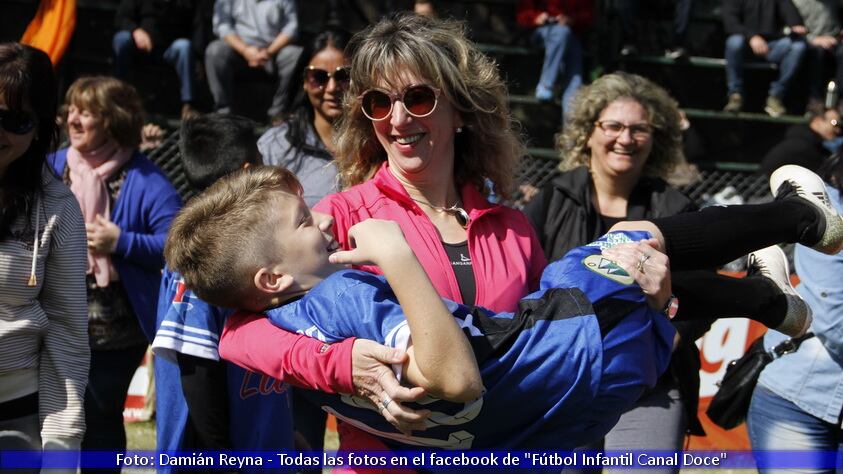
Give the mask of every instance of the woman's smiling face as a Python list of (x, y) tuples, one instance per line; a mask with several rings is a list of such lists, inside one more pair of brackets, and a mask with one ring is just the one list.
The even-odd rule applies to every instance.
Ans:
[(411, 73), (403, 73), (389, 84), (382, 81), (377, 87), (399, 97), (393, 104), (390, 116), (380, 121), (372, 122), (377, 139), (386, 152), (391, 169), (412, 180), (412, 176), (421, 174), (434, 175), (442, 173), (441, 167), (448, 167), (452, 173), (454, 158), (454, 141), (456, 128), (462, 126), (462, 122), (457, 111), (443, 94), (439, 94), (434, 111), (422, 118), (410, 115), (404, 107), (400, 97), (409, 86), (433, 83), (429, 80)]
[(630, 127), (650, 125), (648, 113), (642, 105), (633, 99), (619, 99), (612, 102), (600, 112), (597, 122), (606, 124), (613, 122), (623, 125), (623, 129), (617, 136), (611, 137), (600, 125), (595, 125), (587, 143), (591, 153), (590, 167), (594, 172), (609, 176), (616, 176), (631, 173), (640, 174), (652, 150), (653, 142), (652, 130), (649, 134), (633, 133)]

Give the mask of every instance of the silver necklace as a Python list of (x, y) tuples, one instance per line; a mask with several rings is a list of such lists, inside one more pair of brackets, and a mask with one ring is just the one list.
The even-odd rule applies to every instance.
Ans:
[(454, 216), (460, 226), (466, 229), (471, 221), (468, 213), (463, 208), (458, 206), (460, 203), (459, 199), (453, 206), (445, 207), (435, 206), (425, 201), (419, 200), (411, 197), (412, 200), (420, 204), (422, 204), (440, 213), (444, 212)]

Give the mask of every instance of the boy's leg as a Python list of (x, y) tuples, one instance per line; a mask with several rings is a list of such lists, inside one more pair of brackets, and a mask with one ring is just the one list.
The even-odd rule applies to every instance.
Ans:
[(811, 310), (791, 285), (786, 257), (779, 247), (772, 246), (749, 254), (747, 278), (733, 278), (710, 271), (680, 271), (672, 274), (673, 293), (678, 297), (680, 304), (674, 321), (707, 320), (715, 318), (746, 317), (793, 337), (803, 334), (809, 327), (812, 320)]
[(815, 174), (804, 168), (792, 164), (777, 169), (771, 177), (771, 186), (777, 200), (767, 204), (731, 206), (712, 206), (696, 212), (645, 221), (621, 222), (611, 230), (630, 230), (635, 229), (648, 231), (659, 239), (671, 261), (671, 269), (675, 271), (711, 268), (724, 264), (757, 249), (780, 243), (800, 243), (825, 253), (837, 253), (843, 245), (843, 221), (831, 205), (822, 180)]

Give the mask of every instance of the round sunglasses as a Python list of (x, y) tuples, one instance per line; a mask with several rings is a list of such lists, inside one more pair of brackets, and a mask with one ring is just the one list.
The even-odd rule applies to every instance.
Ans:
[(331, 78), (334, 78), (338, 85), (343, 86), (347, 86), (350, 81), (350, 71), (349, 67), (345, 66), (338, 67), (332, 72), (313, 66), (308, 66), (304, 72), (304, 78), (306, 83), (310, 88), (319, 89), (326, 87)]
[(391, 115), (395, 101), (399, 99), (407, 114), (417, 118), (422, 118), (432, 114), (436, 107), (441, 91), (429, 85), (421, 84), (407, 86), (399, 95), (381, 89), (373, 88), (366, 91), (357, 98), (361, 101), (362, 110), (365, 116), (373, 121), (383, 121)]
[(0, 109), (0, 127), (7, 132), (14, 134), (21, 135), (28, 133), (36, 127), (37, 121), (32, 115), (26, 112), (18, 111), (14, 111), (6, 109)]

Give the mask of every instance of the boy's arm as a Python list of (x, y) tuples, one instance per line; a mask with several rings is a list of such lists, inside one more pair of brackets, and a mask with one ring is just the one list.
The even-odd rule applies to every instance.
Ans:
[(333, 263), (355, 264), (374, 263), (382, 269), (405, 314), (412, 338), (412, 345), (406, 375), (410, 382), (443, 399), (460, 402), (473, 400), (482, 395), (483, 386), (476, 360), (468, 340), (439, 296), (414, 254), (407, 244), (397, 224), (391, 221), (369, 219), (352, 227), (349, 231), (350, 242), (356, 247), (352, 250), (334, 253), (330, 258)]

